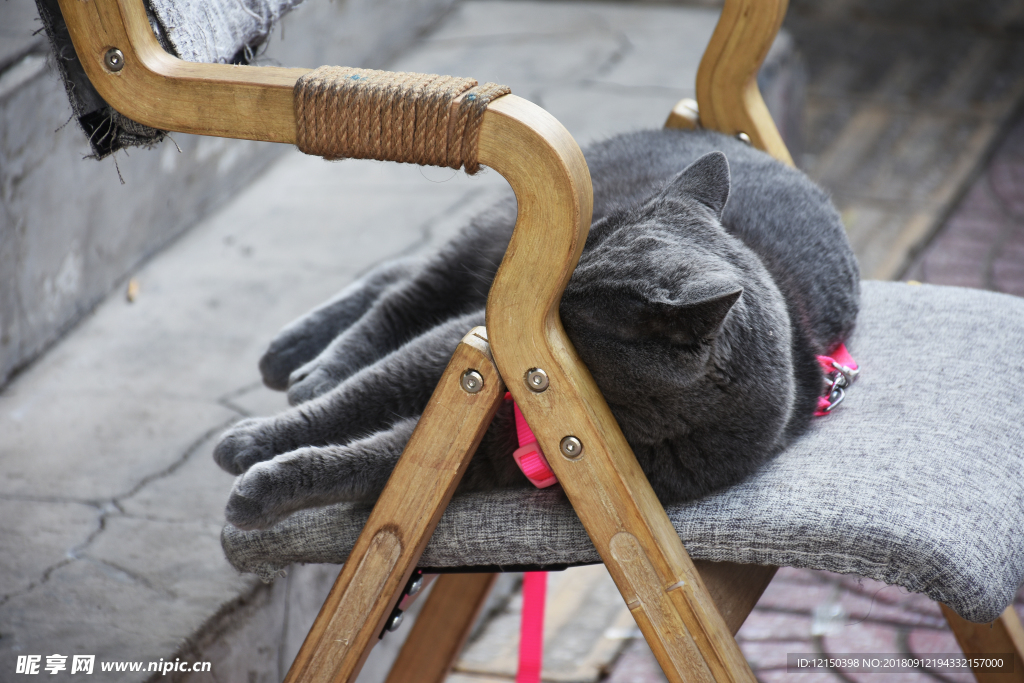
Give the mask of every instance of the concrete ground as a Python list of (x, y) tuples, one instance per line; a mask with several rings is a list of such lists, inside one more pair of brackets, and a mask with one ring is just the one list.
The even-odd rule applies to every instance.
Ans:
[[(283, 397), (261, 387), (255, 362), (276, 330), (383, 259), (435, 247), (507, 188), (493, 171), (473, 178), (452, 171), (366, 162), (325, 163), (290, 151), (259, 180), (135, 273), (136, 295), (116, 294), (0, 394), (0, 680), (10, 679), (18, 656), (94, 654), (99, 662), (184, 658), (215, 663), (213, 674), (180, 678), (192, 681), (279, 681), (337, 568), (305, 567), (269, 588), (227, 567), (217, 541), (231, 479), (209, 457), (218, 432), (243, 415), (268, 415), (285, 407)], [(466, 2), (390, 68), (447, 72), (502, 82), (553, 112), (581, 142), (626, 129), (660, 125), (674, 101), (691, 94), (696, 63), (718, 14), (713, 10), (610, 4)], [(762, 681), (786, 677), (778, 662), (790, 651), (956, 652), (934, 606), (919, 597), (855, 579), (799, 570), (782, 570), (740, 634), (741, 645)], [(582, 568), (552, 577), (547, 679), (553, 680), (657, 681), (661, 675), (601, 568)], [(960, 270), (1003, 288), (1022, 259), (1008, 255), (1021, 241), (1020, 199), (1013, 178), (1021, 176), (1019, 142), (1000, 171), (989, 170), (962, 206), (976, 213), (953, 219), (909, 271), (916, 279), (942, 282), (941, 269), (967, 252), (968, 238), (980, 257)], [(508, 680), (514, 670), (515, 583), (506, 581), (504, 599), (493, 604), (492, 617), (465, 652), (452, 681)], [(374, 681), (404, 630), (386, 640), (361, 680)], [(145, 681), (149, 674), (96, 674), (99, 681)], [(980, 213), (999, 222), (982, 228)]]

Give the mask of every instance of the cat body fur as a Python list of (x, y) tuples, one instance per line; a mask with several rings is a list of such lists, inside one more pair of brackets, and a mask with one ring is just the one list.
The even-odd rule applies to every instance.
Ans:
[[(628, 134), (591, 146), (585, 153), (594, 188), (593, 222), (583, 253), (563, 296), (559, 312), (568, 335), (594, 377), (662, 503), (693, 499), (744, 478), (807, 428), (823, 386), (816, 356), (831, 351), (852, 332), (859, 304), (859, 272), (839, 217), (825, 193), (801, 173), (734, 139), (714, 133), (664, 130)], [(347, 500), (373, 500), (379, 494), (459, 339), (474, 325), (483, 325), (487, 293), (515, 225), (515, 201), (511, 198), (477, 219), (441, 250), (422, 262), (398, 261), (382, 265), (324, 305), (283, 329), (259, 364), (267, 385), (288, 391), (293, 408), (277, 417), (243, 420), (225, 434), (214, 452), (219, 465), (239, 476), (227, 508), (228, 520), (243, 528), (264, 527), (298, 509)], [(460, 486), (464, 490), (529, 485), (510, 456), (516, 445), (512, 409), (506, 404), (491, 425)]]

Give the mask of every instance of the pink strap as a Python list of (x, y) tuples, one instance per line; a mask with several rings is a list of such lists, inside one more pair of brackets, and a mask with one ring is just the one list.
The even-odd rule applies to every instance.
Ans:
[(540, 683), (543, 656), (544, 620), (547, 572), (524, 572), (522, 593), (523, 601), (521, 620), (518, 668), (515, 683)]
[(817, 357), (818, 360), (826, 374), (830, 374), (836, 370), (832, 363), (836, 362), (843, 366), (849, 367), (854, 370), (858, 370), (858, 365), (849, 353), (844, 344), (840, 344), (829, 356), (822, 355)]
[[(519, 447), (513, 454), (515, 461), (521, 470), (531, 483), (538, 488), (546, 488), (558, 482), (537, 442), (536, 438), (526, 421), (518, 405), (513, 402)], [(506, 400), (511, 400), (511, 393), (506, 393)]]

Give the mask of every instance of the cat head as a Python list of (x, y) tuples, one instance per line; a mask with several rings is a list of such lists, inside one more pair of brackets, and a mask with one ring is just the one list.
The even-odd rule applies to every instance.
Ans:
[[(738, 387), (753, 358), (769, 365), (776, 384), (788, 382), (788, 357), (788, 318), (778, 290), (756, 255), (723, 228), (721, 221), (731, 188), (728, 161), (720, 151), (700, 158), (640, 202), (614, 209), (593, 225), (585, 250), (564, 294), (560, 311), (567, 332), (619, 419), (637, 419), (630, 432), (650, 431), (652, 438), (665, 438), (665, 431), (708, 415), (708, 420), (717, 420), (709, 406), (714, 387)], [(649, 414), (651, 404), (663, 406), (665, 415)]]

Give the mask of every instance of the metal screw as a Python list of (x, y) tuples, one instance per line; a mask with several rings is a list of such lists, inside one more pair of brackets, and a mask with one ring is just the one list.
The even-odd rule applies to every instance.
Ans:
[(119, 72), (123, 67), (125, 62), (123, 53), (118, 48), (111, 48), (104, 54), (104, 62), (107, 69), (113, 72)]
[(419, 593), (422, 588), (424, 581), (423, 574), (418, 574), (413, 576), (405, 592), (409, 596), (413, 596)]
[(736, 138), (742, 142), (748, 145), (752, 145), (751, 139), (749, 135), (743, 132), (736, 133)]
[(527, 371), (525, 381), (529, 389), (538, 393), (545, 391), (549, 385), (549, 379), (547, 373), (543, 370), (538, 368), (534, 368)]
[(484, 379), (481, 374), (474, 370), (467, 370), (461, 377), (460, 385), (463, 390), (470, 394), (478, 393), (484, 387)]
[(389, 632), (393, 632), (397, 630), (404, 619), (404, 613), (396, 608), (392, 613), (386, 622), (385, 626), (385, 630)]
[(567, 459), (575, 459), (581, 456), (583, 451), (583, 446), (580, 440), (574, 436), (565, 436), (560, 443), (560, 451)]

